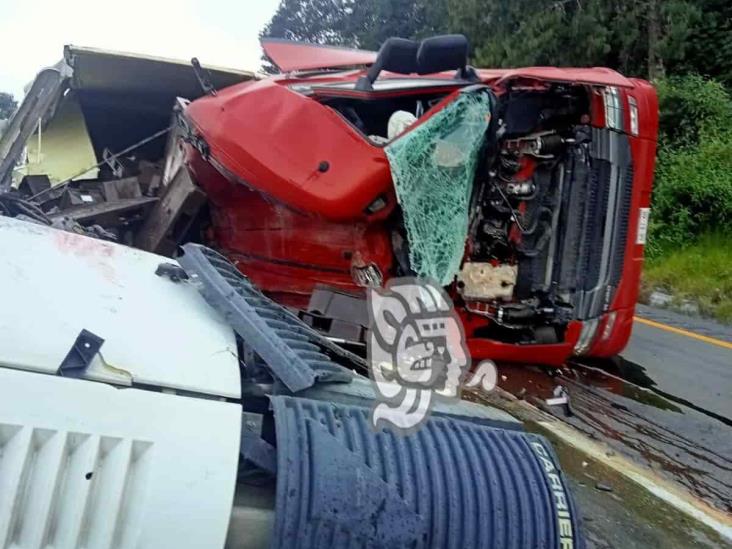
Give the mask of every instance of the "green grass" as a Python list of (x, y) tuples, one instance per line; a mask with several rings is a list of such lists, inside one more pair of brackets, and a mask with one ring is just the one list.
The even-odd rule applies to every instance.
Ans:
[(647, 294), (655, 289), (660, 288), (673, 295), (679, 301), (689, 299), (697, 303), (702, 314), (726, 323), (732, 323), (732, 234), (709, 233), (702, 236), (697, 241), (682, 248), (664, 252), (646, 262), (643, 275), (643, 293)]

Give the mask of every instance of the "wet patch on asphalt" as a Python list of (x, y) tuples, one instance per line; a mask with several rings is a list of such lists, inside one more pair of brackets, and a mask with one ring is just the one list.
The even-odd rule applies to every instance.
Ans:
[[(595, 365), (575, 364), (560, 370), (521, 366), (499, 366), (499, 386), (512, 394), (533, 404), (573, 427), (586, 436), (606, 443), (612, 450), (640, 464), (648, 467), (665, 479), (680, 485), (692, 495), (727, 513), (732, 512), (732, 428), (726, 418), (688, 406), (679, 399), (669, 399), (650, 389), (601, 370)], [(545, 399), (553, 397), (557, 386), (564, 386), (569, 396), (569, 405), (546, 406)]]

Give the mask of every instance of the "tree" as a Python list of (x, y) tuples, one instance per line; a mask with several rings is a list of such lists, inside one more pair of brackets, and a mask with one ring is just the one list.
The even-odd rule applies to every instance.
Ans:
[(391, 37), (418, 39), (448, 31), (447, 3), (443, 0), (360, 0), (354, 4), (352, 15), (348, 18), (346, 28), (349, 34), (353, 36), (357, 45), (365, 49), (377, 50), (385, 40)]
[(597, 60), (603, 58), (610, 49), (609, 32), (605, 23), (606, 15), (598, 1), (584, 2), (577, 0), (515, 0), (508, 2), (497, 0), (448, 0), (451, 26), (455, 31), (462, 30), (467, 34), (473, 45), (475, 61), (478, 66), (495, 67), (542, 65), (559, 66), (597, 64)]
[(690, 32), (684, 57), (673, 68), (680, 73), (691, 73), (696, 72), (718, 80), (732, 90), (732, 4), (727, 0), (703, 0), (697, 3), (701, 12)]
[(260, 33), (260, 37), (270, 37), (304, 41), (320, 44), (341, 45), (353, 45), (353, 36), (347, 36), (348, 17), (353, 13), (353, 7), (355, 0), (282, 0), (276, 12), (270, 21)]
[(732, 6), (727, 0), (348, 0), (282, 0), (275, 15), (263, 31), (262, 35), (338, 45), (376, 49), (390, 36), (417, 38), (444, 32), (466, 33), (471, 43), (473, 61), (477, 66), (496, 67), (539, 65), (564, 66), (608, 66), (628, 75), (654, 79), (669, 74), (696, 72), (718, 78), (729, 85), (732, 81)]
[(466, 33), (473, 44), (476, 65), (497, 67), (539, 65), (568, 66), (610, 66), (627, 74), (653, 78), (664, 73), (667, 67), (676, 66), (686, 53), (688, 42), (701, 18), (701, 12), (694, 2), (686, 0), (447, 0), (451, 30)]
[(0, 120), (5, 120), (10, 118), (16, 109), (18, 104), (15, 100), (12, 94), (0, 92)]
[[(355, 0), (282, 0), (277, 10), (269, 22), (260, 33), (260, 38), (278, 38), (322, 44), (355, 46), (355, 37), (347, 34), (346, 28), (348, 19), (352, 12)], [(262, 55), (263, 71), (274, 74), (278, 70), (267, 56)]]
[(648, 32), (647, 61), (647, 76), (652, 80), (664, 76), (669, 67), (682, 61), (685, 57), (688, 41), (692, 34), (695, 25), (700, 18), (701, 12), (695, 4), (684, 0), (648, 0), (646, 4), (640, 3), (645, 8)]

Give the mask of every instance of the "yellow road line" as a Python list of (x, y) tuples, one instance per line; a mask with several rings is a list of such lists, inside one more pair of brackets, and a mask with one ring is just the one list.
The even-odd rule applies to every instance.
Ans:
[(720, 346), (721, 347), (732, 350), (732, 343), (718, 339), (702, 335), (689, 331), (647, 319), (635, 316), (634, 321), (654, 327), (663, 330), (692, 338), (707, 343)]

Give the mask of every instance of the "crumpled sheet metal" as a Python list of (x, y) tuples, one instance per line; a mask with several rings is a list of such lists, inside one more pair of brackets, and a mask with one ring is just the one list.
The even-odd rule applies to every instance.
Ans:
[(389, 431), (374, 432), (369, 425), (367, 408), (284, 396), (270, 397), (276, 424), (278, 463), (277, 493), (273, 548), (351, 548), (400, 547), (448, 549), (479, 548), (535, 548), (584, 547), (578, 529), (577, 513), (549, 442), (540, 436), (519, 431), (498, 429), (463, 421), (433, 417), (414, 435), (402, 436)]
[(402, 208), (408, 240), (411, 268), (421, 277), (435, 280), (443, 286), (451, 283), (460, 266), (468, 231), (469, 204), (478, 157), (490, 119), (492, 102), (489, 94), (483, 91), (460, 94), (455, 100), (422, 124), (402, 135), (385, 148), (390, 167), (398, 201)]

